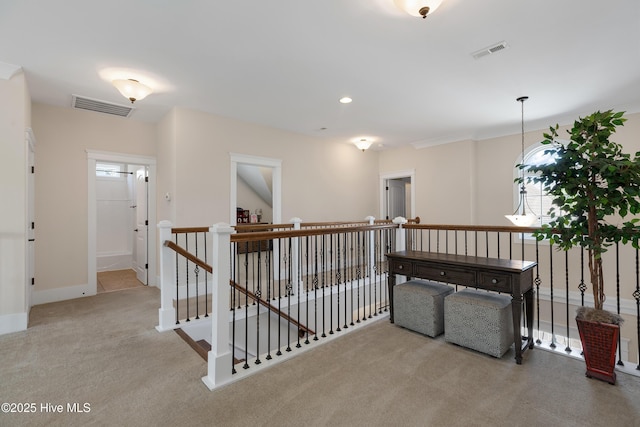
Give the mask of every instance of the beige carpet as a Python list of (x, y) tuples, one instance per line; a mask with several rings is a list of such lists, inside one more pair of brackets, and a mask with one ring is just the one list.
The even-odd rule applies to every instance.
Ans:
[[(633, 426), (640, 426), (640, 378), (619, 373), (617, 386), (584, 377), (584, 363), (537, 349), (526, 354), (523, 366), (514, 364), (511, 353), (499, 360), (401, 329), (382, 320), (259, 374), (212, 392), (199, 379), (206, 374), (206, 363), (175, 332), (156, 333), (159, 293), (157, 289), (145, 287), (33, 307), (29, 330), (0, 337), (0, 401), (36, 403), (38, 410), (36, 414), (0, 414), (0, 426), (214, 426)], [(75, 402), (90, 404), (90, 413), (41, 413), (40, 404), (66, 404)]]

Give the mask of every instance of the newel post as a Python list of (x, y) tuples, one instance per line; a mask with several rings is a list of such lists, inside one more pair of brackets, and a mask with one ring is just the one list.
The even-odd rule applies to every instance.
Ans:
[(172, 300), (173, 290), (175, 287), (175, 258), (171, 249), (167, 248), (164, 244), (164, 241), (171, 240), (172, 232), (171, 234), (172, 225), (171, 221), (163, 220), (156, 225), (159, 230), (160, 256), (160, 279), (161, 301), (161, 306), (159, 310), (159, 324), (155, 327), (160, 332), (175, 329), (176, 315)]
[(399, 226), (396, 230), (396, 244), (395, 251), (402, 251), (406, 250), (406, 234), (402, 224), (407, 224), (408, 220), (406, 218), (398, 216), (391, 221)]
[(213, 256), (211, 261), (212, 265), (212, 325), (211, 348), (208, 354), (208, 374), (201, 379), (211, 390), (229, 381), (232, 376), (233, 361), (230, 349), (229, 327), (230, 297), (230, 235), (235, 231), (228, 224), (218, 223), (210, 228), (213, 237), (211, 252)]
[[(293, 294), (300, 294), (302, 285), (302, 281), (300, 279), (302, 276), (300, 271), (299, 246), (299, 242), (300, 238), (296, 237), (291, 239), (292, 243), (291, 248), (291, 275), (290, 280)], [(299, 217), (295, 217), (290, 220), (293, 224), (293, 230), (300, 230), (302, 221)]]

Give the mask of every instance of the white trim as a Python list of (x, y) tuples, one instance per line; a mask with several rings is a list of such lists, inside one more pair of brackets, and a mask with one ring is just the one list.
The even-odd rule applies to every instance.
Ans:
[(411, 202), (410, 211), (408, 215), (410, 218), (414, 218), (415, 214), (415, 205), (416, 201), (415, 192), (415, 169), (408, 170), (380, 174), (380, 208), (379, 213), (382, 220), (385, 216), (385, 204), (386, 200), (385, 181), (389, 179), (410, 178), (410, 182)]
[(0, 316), (0, 335), (26, 330), (28, 325), (28, 313), (25, 312), (21, 313), (17, 313), (4, 315)]
[[(637, 309), (635, 300), (621, 298), (620, 301), (620, 313), (636, 317), (636, 311)], [(581, 306), (581, 293), (577, 291), (569, 291), (568, 305), (577, 307)], [(558, 289), (554, 287), (553, 295), (554, 297), (554, 302), (559, 302), (563, 304), (566, 300), (566, 289)], [(604, 309), (613, 313), (617, 313), (617, 305), (614, 298), (611, 298), (604, 302)], [(541, 300), (550, 301), (551, 293), (550, 289), (541, 287), (537, 292), (539, 297)], [(584, 296), (585, 306), (592, 307), (593, 305), (593, 296), (588, 290)]]
[[(156, 164), (156, 159), (153, 157), (131, 154), (86, 149), (88, 158), (103, 161), (107, 161), (123, 163), (130, 163), (146, 165)], [(94, 172), (95, 175), (95, 169)]]
[[(147, 166), (149, 179), (148, 186), (148, 248), (147, 261), (148, 265), (147, 276), (150, 285), (155, 287), (157, 256), (158, 258), (156, 239), (157, 230), (151, 225), (156, 223), (156, 184), (157, 174), (156, 159), (152, 157), (131, 154), (92, 150), (86, 149), (87, 155), (88, 219), (88, 290), (86, 295), (95, 295), (97, 291), (97, 264), (96, 260), (97, 236), (96, 175), (95, 171), (97, 161), (106, 161)], [(84, 296), (84, 293), (73, 297)]]
[(93, 287), (93, 291), (88, 283), (83, 285), (79, 285), (45, 290), (34, 291), (32, 295), (33, 301), (33, 305), (37, 305), (67, 300), (96, 295), (96, 291)]

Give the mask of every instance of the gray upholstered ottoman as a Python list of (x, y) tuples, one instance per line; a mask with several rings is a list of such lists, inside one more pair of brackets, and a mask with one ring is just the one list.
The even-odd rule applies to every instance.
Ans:
[(471, 289), (465, 289), (446, 297), (444, 302), (445, 316), (445, 341), (453, 343), (500, 358), (513, 345), (513, 324), (511, 302), (510, 296)]
[(394, 322), (395, 324), (420, 333), (433, 337), (440, 335), (444, 329), (444, 304), (445, 296), (453, 292), (454, 288), (444, 284), (423, 280), (411, 280), (394, 287)]

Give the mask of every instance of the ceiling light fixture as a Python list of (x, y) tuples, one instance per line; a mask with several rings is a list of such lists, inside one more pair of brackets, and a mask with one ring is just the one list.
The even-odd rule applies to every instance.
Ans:
[(526, 199), (526, 192), (524, 178), (524, 103), (528, 98), (527, 96), (523, 96), (516, 99), (521, 103), (521, 161), (520, 166), (521, 174), (520, 179), (521, 183), (518, 207), (516, 209), (512, 215), (505, 215), (505, 217), (511, 221), (514, 225), (518, 226), (527, 227), (533, 225), (538, 220), (538, 216), (533, 213), (529, 206), (529, 212), (527, 214), (525, 206), (528, 206)]
[(339, 100), (340, 103), (347, 104), (352, 102), (352, 98), (348, 97), (344, 97)]
[(436, 10), (441, 4), (444, 0), (394, 0), (394, 4), (398, 7), (403, 10), (407, 13), (413, 16), (425, 18)]
[(369, 148), (371, 145), (373, 143), (365, 138), (363, 138), (356, 142), (355, 141), (355, 145), (356, 145), (358, 149), (362, 150), (363, 152)]
[(118, 89), (121, 94), (130, 100), (132, 104), (137, 100), (142, 100), (147, 96), (152, 93), (152, 89), (145, 85), (134, 79), (119, 79), (112, 82), (114, 86)]

